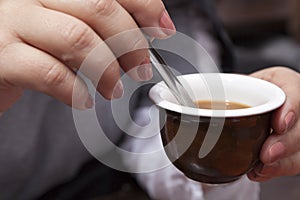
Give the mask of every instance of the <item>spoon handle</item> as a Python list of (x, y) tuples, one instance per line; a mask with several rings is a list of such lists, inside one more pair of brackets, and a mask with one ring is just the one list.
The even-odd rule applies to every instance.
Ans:
[(156, 69), (162, 78), (165, 83), (168, 87), (180, 105), (191, 107), (196, 107), (195, 103), (193, 101), (186, 90), (183, 85), (180, 81), (170, 69), (169, 67), (160, 55), (152, 45), (150, 41), (149, 43), (150, 47), (150, 60), (152, 64)]

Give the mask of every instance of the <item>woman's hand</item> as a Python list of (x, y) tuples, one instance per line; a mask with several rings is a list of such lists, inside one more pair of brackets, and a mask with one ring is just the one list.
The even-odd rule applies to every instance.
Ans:
[(287, 68), (281, 67), (272, 67), (274, 68), (264, 69), (251, 75), (271, 82), (279, 86), (285, 93), (287, 97), (284, 105), (273, 114), (272, 125), (274, 132), (266, 141), (263, 146), (260, 157), (261, 163), (248, 173), (248, 177), (252, 180), (257, 181), (264, 181), (275, 177), (295, 175), (300, 173), (300, 122), (299, 118), (300, 114), (300, 76), (297, 72)]
[[(164, 38), (174, 33), (175, 29), (173, 24), (165, 9), (161, 0), (74, 0), (67, 1), (62, 0), (0, 0), (0, 112), (7, 110), (22, 94), (23, 89), (31, 89), (46, 93), (63, 102), (80, 109), (92, 107), (93, 102), (83, 81), (76, 82), (76, 93), (72, 103), (73, 88), (76, 76), (76, 72), (89, 53), (97, 46), (101, 47), (100, 53), (94, 63), (90, 63), (89, 70), (83, 72), (93, 83), (104, 97), (108, 99), (121, 97), (123, 88), (120, 78), (120, 66), (126, 72), (139, 65), (149, 63), (149, 56), (146, 48), (148, 44), (141, 31), (137, 31), (133, 34), (121, 37), (117, 43), (102, 42), (125, 31), (135, 29), (139, 27), (158, 27), (155, 31), (150, 32), (151, 36), (159, 38)], [(147, 80), (152, 77), (151, 65), (145, 65), (138, 69), (133, 78), (139, 80)], [(116, 57), (119, 48), (125, 48), (128, 53)], [(103, 73), (98, 83), (99, 77), (93, 77), (94, 74), (98, 74)]]

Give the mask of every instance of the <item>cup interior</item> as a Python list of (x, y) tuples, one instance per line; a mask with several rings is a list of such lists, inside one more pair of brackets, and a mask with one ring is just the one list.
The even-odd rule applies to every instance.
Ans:
[(281, 106), (285, 100), (285, 94), (279, 87), (269, 82), (256, 78), (244, 75), (237, 74), (217, 73), (206, 73), (204, 74), (195, 74), (183, 75), (178, 77), (184, 84), (193, 100), (196, 101), (200, 100), (223, 101), (229, 101), (241, 103), (250, 106), (250, 108), (246, 108), (233, 110), (224, 110), (214, 111), (207, 109), (202, 109), (190, 108), (179, 105), (178, 103), (165, 84), (161, 82), (152, 87), (149, 94), (150, 98), (161, 108), (189, 115), (211, 117), (238, 117), (254, 115), (265, 113), (273, 110)]

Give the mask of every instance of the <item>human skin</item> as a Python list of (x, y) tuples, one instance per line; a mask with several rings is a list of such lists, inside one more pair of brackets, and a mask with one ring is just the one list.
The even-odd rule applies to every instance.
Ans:
[(252, 76), (266, 80), (279, 86), (286, 94), (286, 100), (283, 106), (281, 107), (273, 114), (272, 121), (273, 134), (268, 137), (262, 148), (260, 156), (261, 162), (252, 171), (247, 174), (249, 178), (254, 181), (265, 181), (276, 177), (285, 176), (291, 176), (300, 173), (300, 122), (299, 118), (300, 112), (300, 95), (299, 91), (300, 87), (300, 77), (299, 73), (288, 68), (282, 67), (272, 67), (253, 73)]
[[(149, 80), (152, 76), (152, 70), (149, 64), (149, 57), (147, 47), (148, 43), (141, 31), (135, 33), (125, 39), (121, 38), (120, 44), (125, 44), (129, 53), (116, 58), (115, 54), (118, 50), (118, 45), (106, 44), (107, 39), (123, 32), (141, 27), (157, 27), (156, 31), (149, 32), (150, 36), (158, 38), (165, 38), (175, 33), (175, 28), (161, 0), (74, 0), (70, 1), (62, 0), (0, 0), (0, 112), (4, 112), (16, 102), (22, 95), (24, 89), (34, 90), (45, 93), (69, 105), (79, 109), (85, 109), (93, 106), (93, 98), (89, 95), (86, 84), (80, 79), (76, 84), (76, 92), (74, 92), (74, 85), (76, 78), (76, 73), (87, 56), (92, 50), (101, 44), (101, 54), (95, 63), (93, 63), (85, 75), (91, 80), (101, 94), (108, 99), (119, 98), (123, 92), (123, 86), (120, 80), (120, 68), (126, 72), (140, 65), (144, 65), (137, 69), (137, 73), (130, 76), (136, 80)], [(99, 81), (92, 74), (103, 73)], [(112, 63), (107, 60), (114, 60)]]

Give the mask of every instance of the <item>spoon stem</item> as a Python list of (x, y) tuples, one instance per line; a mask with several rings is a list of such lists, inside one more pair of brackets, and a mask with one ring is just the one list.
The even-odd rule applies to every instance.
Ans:
[(152, 45), (150, 41), (149, 43), (150, 47), (150, 60), (152, 64), (158, 72), (167, 86), (170, 90), (180, 105), (191, 107), (196, 107), (196, 106), (192, 99), (180, 81), (171, 70), (164, 60), (157, 51)]

